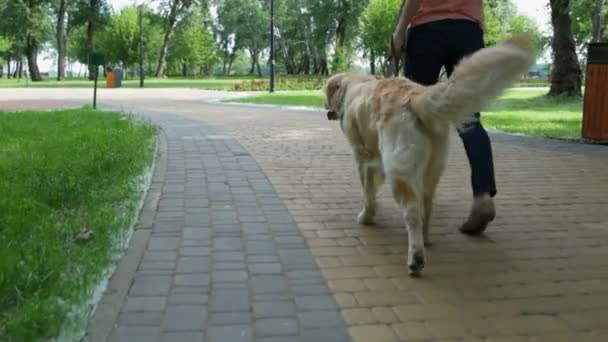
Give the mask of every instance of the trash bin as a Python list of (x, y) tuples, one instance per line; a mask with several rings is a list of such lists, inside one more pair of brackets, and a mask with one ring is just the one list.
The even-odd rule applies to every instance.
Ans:
[(114, 88), (116, 83), (116, 77), (115, 72), (112, 68), (108, 67), (107, 69), (106, 67), (106, 87), (109, 88)]
[(116, 68), (115, 70), (114, 68), (115, 80), (114, 87), (119, 88), (123, 85), (122, 84), (123, 72), (121, 68)]
[(608, 43), (591, 43), (588, 49), (587, 66), (585, 90), (583, 114), (582, 135), (584, 140), (595, 143), (608, 143), (608, 47)]

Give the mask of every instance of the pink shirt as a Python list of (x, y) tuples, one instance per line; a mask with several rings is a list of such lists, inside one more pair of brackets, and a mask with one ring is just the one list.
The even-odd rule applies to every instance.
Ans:
[(417, 14), (410, 25), (410, 27), (413, 27), (432, 22), (447, 19), (461, 19), (473, 21), (483, 27), (483, 4), (482, 0), (422, 0), (421, 6)]

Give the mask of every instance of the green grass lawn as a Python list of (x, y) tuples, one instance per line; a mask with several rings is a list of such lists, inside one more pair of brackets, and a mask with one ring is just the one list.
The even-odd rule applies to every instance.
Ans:
[[(132, 222), (140, 195), (141, 176), (153, 159), (156, 131), (152, 125), (118, 113), (95, 111), (87, 108), (52, 112), (0, 113), (0, 341), (45, 341), (79, 327), (70, 312), (86, 301), (109, 265), (111, 256)], [(95, 233), (91, 238), (82, 235), (88, 231)]]
[[(145, 80), (145, 88), (192, 88), (210, 90), (224, 90), (233, 86), (236, 84), (249, 79), (245, 78), (226, 77), (225, 78), (190, 79), (176, 78), (166, 79), (150, 78)], [(0, 88), (6, 88), (13, 87), (22, 88), (26, 87), (37, 88), (82, 88), (93, 87), (93, 82), (82, 78), (73, 78), (59, 82), (53, 79), (47, 79), (41, 82), (26, 82), (24, 78), (20, 80), (14, 79), (0, 79)], [(122, 86), (126, 88), (139, 88), (139, 79), (129, 79), (122, 82)], [(98, 87), (102, 88), (106, 87), (105, 79), (101, 78), (98, 81)]]
[(290, 106), (299, 106), (316, 108), (317, 107), (323, 107), (323, 95), (321, 91), (296, 91), (292, 92), (280, 92), (272, 94), (268, 93), (264, 93), (257, 95), (229, 100), (230, 102), (234, 102), (256, 104), (266, 104)]
[[(210, 90), (243, 91), (267, 91), (269, 87), (269, 81), (268, 77), (260, 78), (254, 75), (241, 75), (237, 76), (219, 76), (204, 78), (185, 78), (181, 77), (159, 78), (146, 78), (145, 83), (145, 88), (188, 88)], [(37, 88), (92, 88), (94, 83), (83, 78), (68, 78), (63, 81), (59, 82), (52, 78), (47, 78), (41, 82), (33, 82), (22, 79), (12, 79), (0, 78), (0, 88), (22, 88), (26, 87)], [(316, 89), (321, 89), (325, 81), (325, 76), (301, 75), (277, 75), (276, 84), (276, 90), (285, 90), (308, 91)], [(517, 87), (527, 87), (545, 86), (549, 85), (545, 81), (530, 80), (517, 83)], [(139, 88), (139, 79), (136, 77), (123, 80), (122, 87), (129, 88)], [(101, 88), (106, 88), (105, 80), (101, 75), (97, 85)]]
[[(545, 92), (537, 90), (509, 90), (501, 97), (487, 110), (483, 114), (483, 123), (487, 128), (499, 131), (546, 137), (575, 139), (580, 137), (582, 113), (582, 99), (549, 99), (544, 96)], [(314, 107), (323, 107), (323, 94), (318, 91), (304, 92), (262, 94), (240, 99), (232, 100), (236, 102), (260, 104), (291, 105)]]
[(487, 128), (510, 133), (515, 133), (543, 137), (573, 139), (579, 139), (581, 135), (582, 113), (582, 99), (563, 98), (551, 99), (544, 96), (546, 92), (532, 91), (509, 91), (489, 108), (483, 115), (483, 123)]

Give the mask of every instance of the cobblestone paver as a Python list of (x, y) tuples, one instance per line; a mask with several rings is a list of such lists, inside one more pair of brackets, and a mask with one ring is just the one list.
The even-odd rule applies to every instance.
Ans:
[(150, 239), (109, 341), (207, 341), (214, 342), (263, 341), (273, 338), (284, 341), (310, 341), (313, 336), (329, 336), (325, 341), (347, 341), (349, 336), (336, 302), (324, 280), (307, 245), (289, 212), (256, 162), (236, 140), (199, 122), (168, 115), (150, 114), (150, 118), (161, 125), (167, 140), (167, 170)]

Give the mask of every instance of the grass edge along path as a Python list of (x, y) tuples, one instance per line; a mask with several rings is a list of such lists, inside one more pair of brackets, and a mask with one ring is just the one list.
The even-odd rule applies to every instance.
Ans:
[(156, 145), (157, 128), (138, 118), (114, 112), (95, 111), (87, 108), (48, 112), (29, 111), (16, 113), (0, 112), (0, 224), (0, 325), (0, 341), (43, 341), (79, 333), (83, 317), (78, 316), (79, 307), (84, 306), (109, 266), (116, 247), (122, 243), (137, 213), (137, 207), (141, 199), (142, 176), (151, 166)]
[[(485, 127), (489, 129), (510, 133), (550, 138), (573, 139), (580, 139), (582, 116), (582, 99), (562, 98), (552, 99), (544, 96), (546, 92), (542, 90), (513, 89), (507, 91), (486, 110), (482, 114), (482, 120)], [(271, 94), (260, 94), (247, 97), (228, 100), (230, 102), (257, 104), (265, 104), (285, 106), (299, 106), (317, 108), (323, 108), (323, 94), (319, 91), (301, 91), (299, 92), (282, 92)]]
[[(269, 87), (269, 80), (267, 76), (262, 78), (252, 75), (219, 76), (196, 78), (173, 77), (169, 78), (145, 78), (145, 88), (184, 88), (223, 91), (267, 91)], [(49, 78), (39, 82), (34, 82), (24, 79), (12, 79), (0, 78), (0, 89), (7, 88), (93, 88), (93, 82), (81, 77), (74, 77), (59, 81)], [(322, 88), (326, 81), (326, 76), (312, 75), (277, 75), (275, 82), (276, 89), (280, 91), (291, 90), (317, 90)], [(541, 80), (528, 80), (515, 83), (516, 87), (541, 87), (550, 85), (545, 81)], [(122, 81), (122, 88), (139, 88), (139, 79), (131, 77)], [(97, 85), (101, 88), (106, 88), (106, 80), (101, 76)]]

